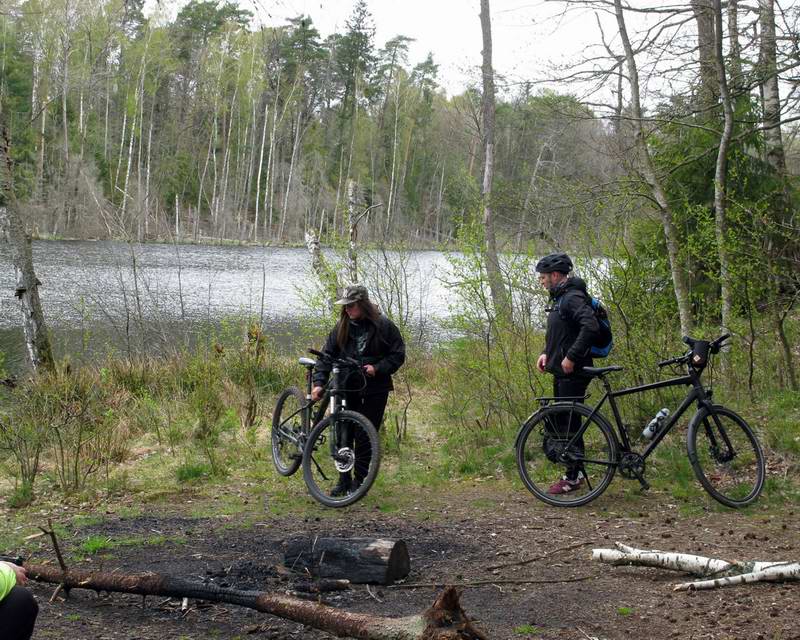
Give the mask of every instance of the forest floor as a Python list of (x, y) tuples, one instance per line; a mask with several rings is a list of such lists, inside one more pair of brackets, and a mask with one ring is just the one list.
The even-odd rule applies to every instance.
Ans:
[[(729, 511), (704, 500), (692, 505), (676, 502), (662, 492), (641, 493), (619, 478), (603, 497), (583, 509), (556, 509), (539, 503), (515, 482), (490, 478), (444, 482), (428, 491), (414, 490), (399, 501), (378, 484), (362, 502), (342, 511), (318, 508), (305, 494), (300, 478), (293, 478), (287, 499), (255, 485), (205, 492), (191, 489), (142, 505), (129, 498), (89, 505), (61, 506), (54, 514), (68, 563), (75, 569), (126, 572), (153, 572), (247, 589), (286, 591), (287, 577), (275, 568), (282, 564), (282, 542), (293, 535), (370, 536), (405, 540), (411, 556), (411, 573), (401, 584), (390, 587), (355, 586), (342, 594), (325, 595), (323, 600), (334, 607), (386, 616), (403, 616), (427, 610), (440, 589), (432, 584), (463, 584), (462, 605), (492, 640), (508, 639), (727, 638), (783, 640), (800, 637), (800, 585), (767, 583), (697, 592), (672, 592), (683, 576), (660, 569), (603, 566), (590, 560), (591, 549), (623, 542), (637, 547), (688, 552), (728, 559), (797, 560), (800, 556), (800, 519), (793, 505), (760, 504), (743, 511)], [(322, 639), (330, 635), (248, 609), (192, 601), (184, 612), (179, 600), (102, 594), (77, 589), (51, 603), (52, 585), (31, 584), (41, 607), (34, 639), (159, 640), (191, 638)], [(53, 512), (28, 513), (25, 524), (16, 523), (16, 536), (32, 534)], [(53, 561), (44, 536), (28, 540), (33, 562)]]

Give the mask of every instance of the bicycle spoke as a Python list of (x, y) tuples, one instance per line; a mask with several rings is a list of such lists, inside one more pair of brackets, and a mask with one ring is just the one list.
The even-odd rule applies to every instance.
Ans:
[(757, 498), (762, 488), (765, 474), (763, 455), (754, 433), (740, 417), (726, 409), (715, 407), (710, 415), (707, 409), (690, 431), (688, 447), (690, 460), (698, 479), (711, 496), (723, 504), (734, 507), (744, 506)]
[(553, 405), (543, 410), (524, 429), (517, 446), (517, 463), (520, 474), (527, 488), (537, 497), (550, 504), (561, 506), (576, 506), (592, 500), (605, 490), (616, 470), (616, 441), (607, 426), (595, 417), (589, 417), (591, 410), (580, 402), (567, 405)]

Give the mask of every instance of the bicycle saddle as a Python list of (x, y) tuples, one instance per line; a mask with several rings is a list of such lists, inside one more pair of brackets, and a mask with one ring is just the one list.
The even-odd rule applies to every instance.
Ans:
[(585, 373), (591, 376), (601, 376), (609, 372), (622, 371), (623, 367), (615, 365), (604, 367), (599, 368), (591, 367), (583, 367), (581, 370), (582, 373)]
[(312, 359), (304, 357), (300, 357), (298, 360), (299, 364), (300, 364), (307, 367), (312, 367), (316, 365), (316, 361)]

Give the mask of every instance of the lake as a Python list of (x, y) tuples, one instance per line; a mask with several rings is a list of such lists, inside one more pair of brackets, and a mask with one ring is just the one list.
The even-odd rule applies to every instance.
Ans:
[[(58, 357), (68, 355), (74, 360), (86, 360), (107, 353), (161, 352), (190, 343), (210, 327), (218, 329), (226, 319), (250, 317), (260, 322), (266, 332), (287, 348), (302, 348), (291, 341), (299, 335), (302, 321), (324, 314), (325, 304), (316, 291), (317, 279), (311, 269), (310, 255), (305, 248), (207, 245), (130, 244), (112, 241), (33, 241), (33, 255), (45, 317)], [(444, 253), (425, 251), (403, 253), (367, 251), (360, 258), (369, 276), (364, 279), (376, 302), (400, 310), (411, 326), (416, 327), (422, 340), (440, 330), (456, 297), (445, 284), (451, 268)], [(0, 350), (5, 353), (7, 369), (17, 370), (25, 363), (19, 304), (13, 294), (15, 285), (8, 245), (0, 243)], [(325, 250), (327, 260), (337, 261), (336, 253)]]

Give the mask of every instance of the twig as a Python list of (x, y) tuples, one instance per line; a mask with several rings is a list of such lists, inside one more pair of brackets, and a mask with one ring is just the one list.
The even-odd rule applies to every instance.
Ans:
[(383, 603), (383, 599), (382, 601), (378, 596), (374, 594), (370, 588), (370, 587), (367, 583), (366, 587), (367, 593), (375, 600), (380, 603)]
[(597, 577), (594, 575), (587, 575), (574, 578), (570, 578), (547, 580), (518, 580), (510, 579), (469, 581), (457, 583), (451, 582), (422, 583), (402, 584), (398, 584), (390, 585), (389, 588), (396, 588), (400, 589), (449, 586), (457, 587), (479, 586), (505, 584), (552, 584), (576, 582), (588, 580)]
[(486, 567), (486, 569), (490, 571), (515, 566), (521, 566), (551, 556), (553, 554), (578, 548), (592, 544), (592, 540), (584, 542), (578, 543), (557, 549), (535, 557), (523, 560)]
[[(57, 559), (64, 576), (68, 573), (68, 569), (64, 561), (52, 523), (52, 519), (48, 518), (49, 531), (40, 526), (39, 528), (42, 532), (50, 537), (52, 542)], [(54, 591), (49, 601), (51, 604), (55, 601), (60, 591), (64, 591), (65, 598), (69, 598), (69, 589), (61, 582)]]
[(68, 569), (63, 559), (55, 532), (54, 532), (51, 519), (48, 519), (49, 530), (39, 527), (42, 532), (50, 537), (60, 566), (62, 570), (66, 573)]

